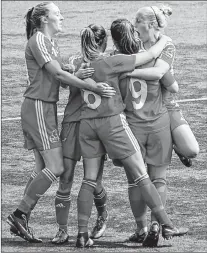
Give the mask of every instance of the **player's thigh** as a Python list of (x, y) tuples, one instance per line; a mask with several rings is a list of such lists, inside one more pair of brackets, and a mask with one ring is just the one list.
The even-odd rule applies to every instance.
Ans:
[(106, 151), (104, 146), (100, 138), (97, 134), (97, 130), (96, 121), (98, 119), (89, 119), (85, 120), (81, 120), (80, 124), (79, 139), (82, 157), (88, 159), (92, 159), (97, 157), (99, 159), (100, 157), (100, 160), (102, 156), (106, 154)]
[(141, 177), (147, 173), (147, 169), (146, 169), (144, 161), (142, 155), (140, 151), (136, 151), (136, 153), (126, 158), (121, 160), (121, 161), (124, 166), (125, 171), (128, 179), (128, 182), (132, 182), (136, 179)]
[(101, 164), (102, 160), (102, 157), (97, 157), (99, 158), (84, 158), (83, 160), (84, 174), (84, 178), (92, 180), (95, 180), (96, 182), (97, 179)]
[(137, 150), (140, 151), (140, 148), (138, 143), (136, 139), (128, 125), (126, 118), (123, 114), (118, 114), (120, 115), (116, 115), (109, 117), (108, 117), (101, 119), (97, 119), (100, 121), (99, 124), (100, 126), (98, 130), (98, 134), (103, 143), (108, 155), (112, 159), (116, 159), (121, 160), (126, 158), (136, 153)]
[(62, 147), (59, 147), (55, 148), (42, 151), (40, 151), (41, 154), (44, 160), (46, 167), (52, 171), (54, 175), (59, 176), (64, 172), (63, 157), (62, 151)]
[(81, 153), (79, 139), (79, 132), (80, 122), (69, 122), (71, 123), (66, 123), (62, 124), (62, 128), (61, 130), (60, 137), (62, 142), (63, 156), (65, 158), (71, 159), (77, 161), (79, 161), (81, 157)]
[(45, 163), (43, 158), (39, 151), (37, 149), (33, 149), (34, 154), (35, 158), (35, 167), (34, 171), (37, 173), (38, 173), (44, 169), (45, 167)]
[(190, 125), (184, 124), (183, 124), (174, 129), (172, 132), (173, 141), (175, 145), (181, 154), (189, 158), (193, 158), (196, 157), (199, 152), (199, 146), (197, 141), (192, 131), (189, 126)]
[(146, 145), (146, 150), (145, 163), (157, 166), (164, 165), (169, 165), (171, 162), (173, 146), (172, 143), (172, 139), (171, 135), (170, 126), (167, 126), (160, 131), (149, 133)]

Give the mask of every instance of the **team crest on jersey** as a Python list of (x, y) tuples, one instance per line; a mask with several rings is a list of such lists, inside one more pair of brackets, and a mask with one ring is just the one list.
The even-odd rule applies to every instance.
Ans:
[(51, 143), (54, 143), (59, 141), (59, 137), (57, 129), (56, 129), (52, 131), (52, 133), (49, 138)]

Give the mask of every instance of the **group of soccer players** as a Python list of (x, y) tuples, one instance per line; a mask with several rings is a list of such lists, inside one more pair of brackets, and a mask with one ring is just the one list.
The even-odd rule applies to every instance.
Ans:
[[(69, 238), (67, 231), (70, 202), (70, 197), (76, 163), (83, 157), (84, 176), (77, 200), (78, 208), (78, 233), (76, 247), (89, 247), (93, 245), (93, 240), (102, 236), (105, 230), (108, 216), (107, 207), (107, 195), (102, 183), (105, 155), (109, 155), (116, 165), (124, 167), (128, 182), (128, 189), (130, 204), (137, 226), (137, 231), (128, 239), (148, 247), (157, 246), (160, 230), (164, 239), (186, 234), (188, 230), (183, 228), (177, 229), (170, 220), (164, 209), (167, 194), (166, 187), (166, 170), (171, 160), (173, 145), (180, 158), (188, 167), (192, 164), (190, 158), (197, 155), (199, 148), (194, 136), (182, 115), (178, 106), (173, 100), (171, 92), (178, 92), (178, 85), (172, 74), (172, 66), (175, 54), (175, 47), (167, 36), (161, 35), (160, 30), (166, 26), (166, 17), (171, 14), (170, 8), (145, 7), (138, 10), (135, 21), (135, 28), (127, 19), (116, 19), (111, 26), (111, 34), (116, 50), (110, 54), (104, 54), (107, 44), (107, 36), (106, 31), (102, 26), (90, 25), (81, 31), (81, 56), (70, 58), (68, 67), (61, 63), (58, 47), (52, 37), (62, 30), (62, 24), (63, 18), (58, 7), (52, 2), (44, 2), (30, 9), (26, 16), (27, 21), (26, 29), (28, 41), (25, 52), (28, 75), (30, 83), (24, 95), (25, 99), (22, 106), (21, 113), (22, 125), (26, 148), (34, 150), (36, 166), (27, 184), (23, 198), (18, 207), (7, 219), (12, 233), (21, 237), (30, 242), (42, 242), (33, 235), (28, 226), (29, 217), (38, 200), (58, 177), (60, 177), (58, 190), (55, 199), (56, 219), (60, 229), (52, 241), (55, 245), (67, 242)], [(58, 133), (57, 112), (56, 103), (58, 99), (60, 82), (64, 86), (70, 86), (69, 100), (65, 110), (60, 137)], [(97, 209), (98, 217), (93, 231), (89, 234), (88, 226), (93, 200)], [(147, 232), (146, 211), (147, 205), (151, 210), (151, 224)], [(181, 144), (178, 139), (185, 140)]]

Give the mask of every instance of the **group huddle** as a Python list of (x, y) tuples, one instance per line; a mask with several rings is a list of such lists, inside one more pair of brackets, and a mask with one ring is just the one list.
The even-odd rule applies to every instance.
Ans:
[[(63, 18), (58, 7), (53, 2), (45, 2), (37, 5), (29, 10), (26, 15), (26, 32), (28, 41), (25, 51), (25, 55), (29, 81), (29, 85), (24, 94), (25, 98), (21, 110), (21, 118), (23, 133), (25, 141), (24, 147), (34, 151), (36, 165), (26, 186), (23, 197), (18, 207), (7, 219), (12, 233), (30, 242), (43, 242), (34, 236), (28, 226), (30, 214), (39, 199), (59, 176), (59, 186), (55, 199), (56, 220), (59, 227), (57, 234), (51, 241), (55, 244), (68, 243), (69, 236), (67, 231), (71, 198), (71, 191), (76, 163), (82, 158), (83, 162), (84, 175), (79, 193), (77, 197), (78, 221), (78, 232), (76, 246), (81, 248), (93, 246), (95, 239), (100, 238), (106, 230), (108, 217), (107, 200), (107, 194), (102, 183), (105, 158), (107, 154), (115, 165), (124, 168), (128, 183), (128, 192), (130, 205), (137, 227), (136, 232), (129, 237), (129, 241), (140, 243), (145, 247), (154, 247), (158, 245), (159, 235), (168, 240), (175, 236), (183, 236), (188, 232), (188, 228), (176, 228), (165, 211), (165, 205), (167, 197), (166, 174), (174, 150), (184, 165), (190, 167), (193, 159), (199, 152), (199, 146), (187, 122), (184, 118), (178, 104), (174, 101), (173, 94), (177, 92), (179, 88), (173, 73), (173, 64), (175, 57), (175, 47), (171, 39), (160, 32), (167, 26), (167, 18), (172, 12), (169, 7), (159, 8), (155, 6), (139, 8), (133, 25), (125, 18), (113, 20), (110, 30), (115, 50), (106, 53), (107, 43), (107, 33), (104, 27), (94, 24), (82, 29), (80, 34), (81, 44), (81, 54), (72, 56), (66, 64), (62, 63), (58, 46), (52, 37), (62, 30), (62, 24)], [(69, 98), (65, 109), (60, 136), (58, 131), (57, 112), (57, 105), (60, 85), (64, 88), (69, 88)], [(89, 234), (88, 227), (93, 201), (97, 210), (97, 220), (94, 229)], [(146, 216), (147, 206), (151, 211), (151, 222), (148, 229)]]

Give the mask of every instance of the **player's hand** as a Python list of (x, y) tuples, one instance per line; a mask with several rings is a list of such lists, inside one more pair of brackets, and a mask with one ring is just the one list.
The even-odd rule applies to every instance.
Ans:
[(75, 76), (81, 79), (85, 79), (91, 77), (94, 73), (94, 69), (92, 68), (84, 68), (86, 67), (82, 65), (79, 69), (75, 74)]
[(86, 81), (89, 85), (90, 83), (90, 90), (91, 90), (95, 93), (101, 96), (110, 98), (110, 97), (114, 96), (116, 92), (113, 87), (109, 86), (107, 83), (101, 82), (96, 83), (93, 79), (89, 78), (88, 78), (83, 81)]
[(63, 70), (69, 72), (70, 73), (74, 73), (75, 69), (75, 66), (72, 64), (66, 64), (63, 66)]
[(162, 34), (160, 34), (159, 37), (159, 39), (165, 39), (167, 43), (168, 42), (172, 42), (172, 40), (169, 36)]

